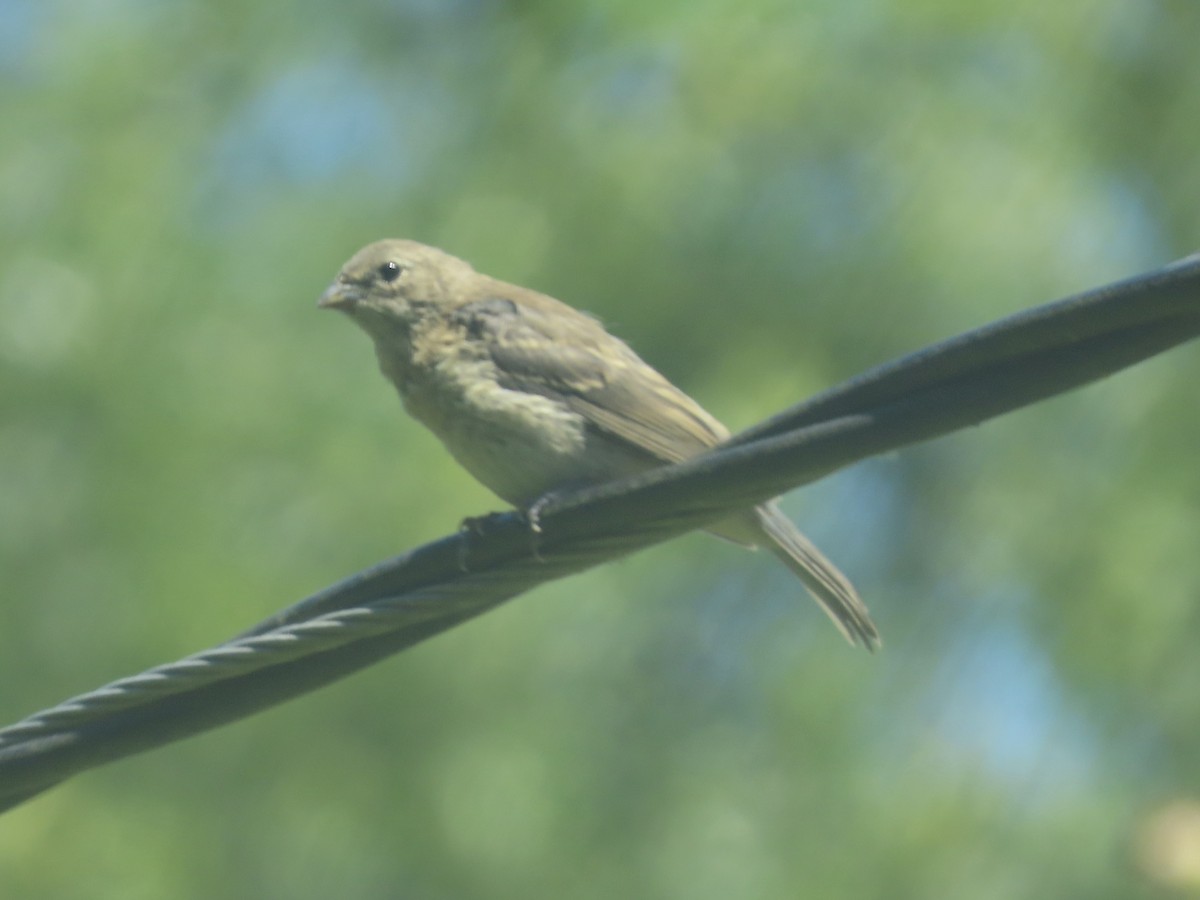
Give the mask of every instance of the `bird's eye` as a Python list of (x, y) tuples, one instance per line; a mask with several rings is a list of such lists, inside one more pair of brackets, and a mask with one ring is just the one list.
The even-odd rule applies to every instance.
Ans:
[(399, 277), (402, 271), (402, 266), (398, 263), (393, 261), (389, 261), (382, 264), (378, 270), (378, 274), (381, 280), (387, 283), (395, 282)]

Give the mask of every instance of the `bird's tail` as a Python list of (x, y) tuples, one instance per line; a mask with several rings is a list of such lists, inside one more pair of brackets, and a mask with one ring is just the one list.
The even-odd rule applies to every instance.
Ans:
[(761, 536), (754, 542), (768, 549), (801, 579), (806, 588), (852, 645), (861, 645), (872, 651), (881, 646), (881, 638), (867, 608), (846, 576), (811, 543), (774, 504), (763, 504), (750, 514), (754, 528)]

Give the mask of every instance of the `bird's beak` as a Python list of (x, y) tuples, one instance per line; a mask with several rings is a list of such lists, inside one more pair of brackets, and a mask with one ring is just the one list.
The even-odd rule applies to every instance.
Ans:
[(337, 280), (332, 283), (320, 297), (317, 304), (318, 308), (329, 309), (351, 310), (360, 301), (362, 294), (361, 289), (356, 285)]

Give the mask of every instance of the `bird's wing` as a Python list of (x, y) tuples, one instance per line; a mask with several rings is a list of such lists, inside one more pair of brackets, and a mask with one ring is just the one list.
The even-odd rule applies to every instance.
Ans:
[(607, 333), (595, 319), (536, 293), (532, 302), (518, 302), (503, 296), (491, 296), (467, 303), (455, 310), (455, 319), (468, 334), (487, 347), (502, 387), (560, 399), (597, 429), (662, 462), (676, 462), (700, 453), (728, 437), (728, 431), (694, 401), (636, 355), (625, 343)]

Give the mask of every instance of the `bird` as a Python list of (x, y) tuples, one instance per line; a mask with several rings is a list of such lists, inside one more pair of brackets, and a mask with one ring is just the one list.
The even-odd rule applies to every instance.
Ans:
[[(318, 300), (318, 307), (343, 312), (372, 339), (381, 373), (394, 385), (407, 412), (430, 430), (462, 467), (501, 499), (526, 512), (545, 497), (565, 489), (592, 485), (691, 458), (724, 442), (731, 434), (721, 423), (591, 316), (543, 293), (478, 273), (468, 262), (435, 247), (407, 239), (384, 239), (368, 244), (350, 258)], [(867, 608), (848, 578), (770, 501), (732, 515), (706, 528), (710, 533), (750, 548), (766, 548), (795, 574), (849, 642), (874, 651), (882, 642)]]

